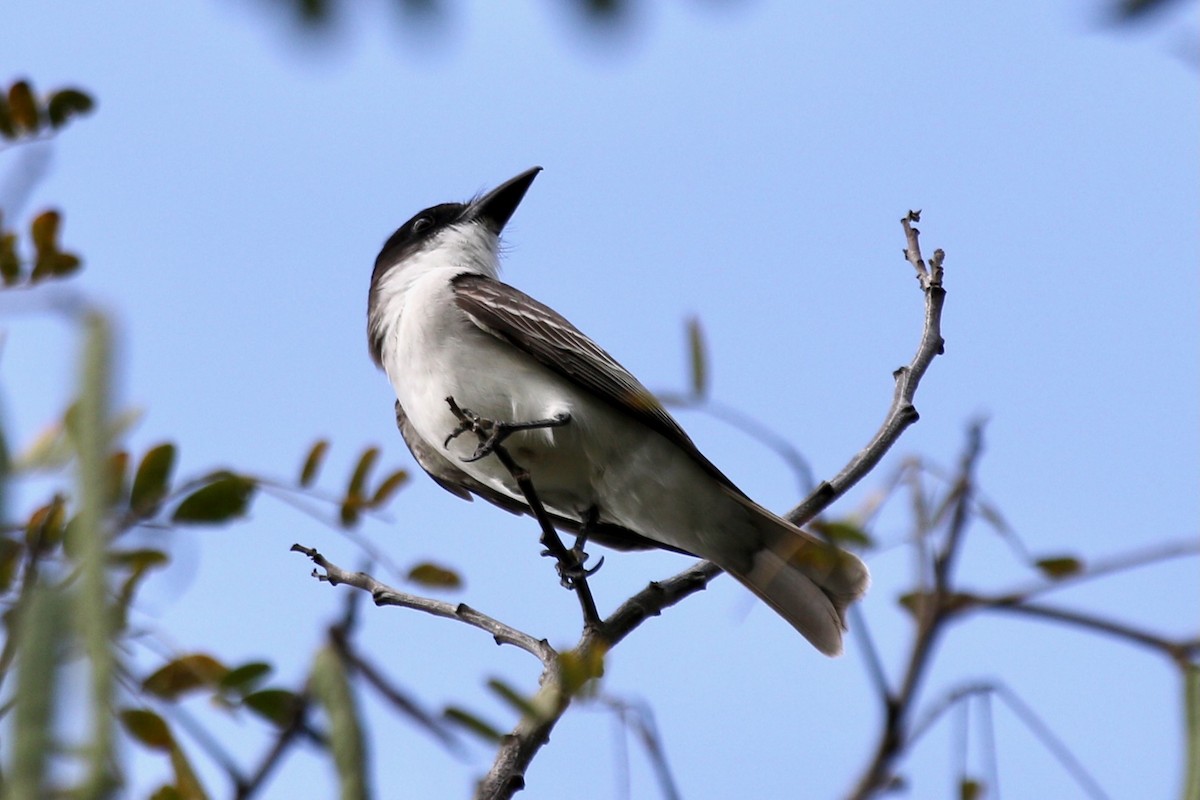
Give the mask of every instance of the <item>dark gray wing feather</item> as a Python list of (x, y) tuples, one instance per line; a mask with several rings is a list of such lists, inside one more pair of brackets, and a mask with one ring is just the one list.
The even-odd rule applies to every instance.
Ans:
[(679, 447), (711, 475), (736, 494), (745, 495), (702, 454), (688, 436), (657, 399), (625, 368), (557, 312), (511, 286), (483, 275), (469, 273), (456, 276), (451, 282), (457, 304), (481, 329), (516, 346), (546, 366), (587, 389), (620, 411), (630, 415), (657, 432)]
[[(397, 426), (417, 463), (435, 481), (446, 490), (463, 499), (471, 501), (474, 494), (513, 514), (531, 514), (527, 503), (499, 492), (477, 480), (458, 467), (441, 452), (424, 441), (413, 429), (398, 401), (395, 405)], [(622, 527), (601, 522), (589, 528), (589, 539), (617, 550), (662, 549), (675, 550)], [(551, 521), (559, 529), (578, 534), (582, 522), (550, 513)]]

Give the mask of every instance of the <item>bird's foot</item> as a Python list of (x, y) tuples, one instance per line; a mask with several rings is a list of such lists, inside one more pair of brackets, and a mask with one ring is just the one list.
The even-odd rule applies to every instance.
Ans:
[(556, 558), (556, 569), (562, 586), (569, 589), (575, 589), (580, 582), (595, 574), (605, 564), (603, 555), (594, 566), (589, 568), (584, 567), (589, 556), (582, 548), (578, 539), (576, 545), (565, 553), (565, 558), (557, 555), (549, 550), (543, 550), (541, 556)]
[(480, 442), (473, 455), (460, 459), (467, 463), (477, 461), (492, 453), (512, 434), (522, 431), (564, 426), (571, 421), (570, 413), (563, 412), (547, 419), (519, 422), (498, 421), (485, 418), (468, 409), (464, 409), (458, 406), (453, 397), (445, 398), (451, 411), (459, 421), (458, 425), (445, 440), (444, 447), (449, 445), (450, 441), (465, 432), (470, 431), (477, 435)]

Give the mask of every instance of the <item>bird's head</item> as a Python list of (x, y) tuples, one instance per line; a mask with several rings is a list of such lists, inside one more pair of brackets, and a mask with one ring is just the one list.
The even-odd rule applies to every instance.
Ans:
[(389, 320), (401, 312), (406, 291), (417, 279), (430, 270), (446, 268), (495, 276), (498, 272), (499, 236), (542, 167), (532, 167), (490, 191), (466, 203), (442, 203), (420, 211), (398, 228), (384, 244), (376, 259), (370, 287), (368, 310), (368, 334), (371, 353), (378, 364), (380, 358), (381, 338)]

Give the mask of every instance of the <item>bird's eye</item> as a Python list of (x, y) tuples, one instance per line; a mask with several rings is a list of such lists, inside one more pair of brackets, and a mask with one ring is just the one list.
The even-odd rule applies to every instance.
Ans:
[(432, 226), (432, 220), (428, 217), (421, 216), (415, 220), (412, 225), (412, 234), (418, 234)]

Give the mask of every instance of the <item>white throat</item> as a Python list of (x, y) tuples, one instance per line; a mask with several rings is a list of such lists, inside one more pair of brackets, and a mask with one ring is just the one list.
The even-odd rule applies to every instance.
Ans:
[(369, 334), (373, 340), (386, 340), (390, 331), (394, 331), (399, 324), (413, 288), (425, 278), (437, 275), (438, 279), (447, 282), (456, 275), (470, 273), (496, 278), (499, 274), (499, 238), (483, 222), (471, 221), (450, 226), (436, 235), (419, 251), (409, 254), (386, 271), (372, 289), (369, 310)]

